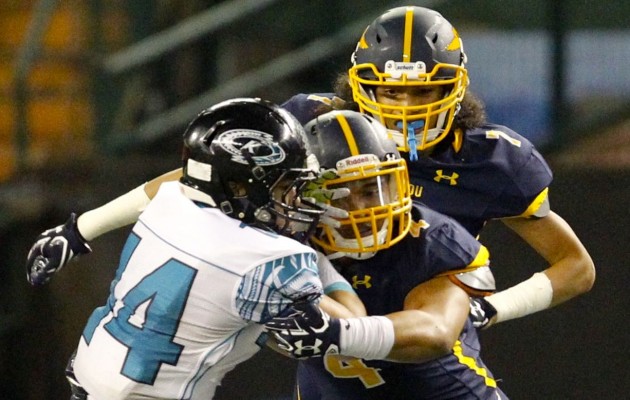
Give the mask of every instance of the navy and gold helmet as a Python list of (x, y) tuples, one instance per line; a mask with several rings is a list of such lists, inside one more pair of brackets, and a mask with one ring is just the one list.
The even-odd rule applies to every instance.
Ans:
[(411, 222), (410, 212), (412, 204), (407, 166), (397, 149), (394, 141), (390, 138), (384, 126), (370, 116), (357, 112), (345, 110), (329, 112), (318, 117), (305, 125), (307, 140), (312, 153), (316, 156), (321, 171), (325, 171), (324, 189), (350, 188), (350, 196), (328, 201), (330, 205), (348, 211), (348, 217), (337, 219), (339, 226), (320, 224), (317, 232), (310, 240), (333, 257), (345, 256), (357, 259), (364, 259), (372, 256), (378, 251), (389, 247), (398, 242), (408, 233)]
[(183, 173), (181, 183), (195, 190), (186, 189), (189, 197), (218, 208), (225, 214), (246, 223), (265, 227), (288, 236), (299, 233), (299, 240), (307, 239), (304, 232), (312, 233), (324, 210), (311, 204), (301, 202), (300, 196), (306, 185), (316, 178), (314, 172), (305, 169), (307, 150), (304, 129), (290, 113), (273, 103), (256, 98), (236, 98), (219, 103), (201, 112), (188, 126), (183, 136)]
[[(352, 66), (349, 71), (349, 80), (354, 99), (362, 112), (371, 114), (388, 127), (395, 127), (400, 133), (394, 134), (399, 150), (414, 153), (418, 150), (424, 150), (438, 143), (448, 134), (469, 82), (465, 66), (466, 60), (462, 42), (455, 28), (438, 12), (423, 7), (408, 6), (391, 9), (376, 19), (367, 27), (359, 41), (352, 56)], [(377, 102), (374, 91), (379, 86), (424, 88), (441, 84), (444, 88), (444, 96), (439, 100), (428, 104), (416, 105), (412, 104), (388, 105)]]

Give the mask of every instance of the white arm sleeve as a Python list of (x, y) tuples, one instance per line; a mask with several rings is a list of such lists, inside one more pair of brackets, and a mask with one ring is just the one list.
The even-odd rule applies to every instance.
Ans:
[(146, 194), (144, 190), (145, 183), (142, 185), (119, 197), (100, 207), (80, 215), (77, 221), (77, 227), (80, 233), (87, 242), (105, 233), (136, 222), (139, 216), (149, 203), (150, 199)]
[(551, 303), (553, 295), (553, 288), (549, 279), (544, 273), (540, 272), (535, 274), (527, 280), (522, 282), (517, 285), (502, 291), (493, 294), (484, 298), (497, 310), (496, 323), (522, 317), (545, 309), (549, 307)]

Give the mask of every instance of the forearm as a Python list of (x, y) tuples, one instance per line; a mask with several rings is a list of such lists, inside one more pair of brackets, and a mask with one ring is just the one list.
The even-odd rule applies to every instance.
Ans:
[(457, 340), (458, 334), (461, 330), (467, 314), (467, 309), (464, 316), (459, 318), (462, 324), (455, 329), (446, 328), (448, 324), (444, 324), (441, 318), (436, 318), (429, 313), (419, 310), (414, 311), (407, 311), (387, 316), (393, 320), (396, 334), (394, 346), (388, 355), (386, 360), (404, 363), (423, 363), (448, 354)]
[(366, 316), (365, 309), (357, 296), (345, 291), (334, 291), (327, 295), (324, 295), (319, 305), (326, 313), (335, 318), (348, 318)]
[[(342, 320), (341, 339), (342, 354), (367, 359), (384, 359), (390, 361), (402, 363), (423, 363), (448, 354), (451, 350), (465, 322), (468, 310), (464, 308), (458, 320), (457, 329), (448, 329), (442, 319), (420, 310), (412, 310), (389, 314), (385, 317), (373, 317), (353, 318)], [(344, 325), (350, 326), (344, 330)]]
[(335, 311), (331, 306), (331, 310), (329, 313), (329, 308), (330, 306), (321, 304), (322, 309), (332, 316), (335, 317), (345, 318), (366, 316), (367, 313), (363, 304), (356, 294), (345, 291), (338, 290), (327, 294), (326, 297), (329, 297), (330, 301), (339, 305), (342, 311)]
[[(455, 285), (446, 277), (440, 277), (424, 283), (413, 289), (407, 296), (405, 303), (404, 310), (386, 315), (391, 324), (394, 336), (391, 348), (383, 358), (391, 361), (405, 363), (422, 363), (440, 357), (449, 353), (460, 335), (469, 313), (469, 302), (468, 295), (460, 288)], [(380, 332), (379, 336), (386, 337), (387, 333)], [(369, 339), (362, 338), (364, 343), (368, 343)], [(343, 338), (341, 344), (343, 349), (344, 343)], [(388, 329), (383, 325), (380, 329)]]
[(144, 184), (96, 209), (88, 211), (80, 216), (77, 221), (77, 226), (78, 230), (84, 239), (88, 241), (92, 240), (105, 233), (136, 222), (140, 214), (149, 203), (150, 199), (144, 192)]
[(89, 241), (94, 239), (107, 232), (135, 223), (141, 213), (151, 200), (156, 195), (162, 182), (178, 180), (182, 175), (182, 169), (176, 169), (151, 180), (146, 183), (100, 207), (82, 214), (77, 221), (78, 230), (85, 240)]
[[(342, 317), (346, 318), (356, 316), (363, 316), (367, 315), (364, 305), (352, 287), (347, 281), (334, 267), (330, 262), (322, 253), (318, 252), (318, 273), (321, 280), (325, 295), (329, 296), (333, 301), (328, 301), (322, 304), (322, 309), (334, 317)], [(342, 306), (344, 310), (339, 312), (335, 310), (334, 304), (328, 305), (335, 302)]]
[(544, 272), (551, 282), (553, 290), (553, 295), (550, 307), (556, 306), (590, 290), (594, 284), (595, 276), (595, 269), (591, 257), (581, 245), (573, 254), (551, 264)]
[(552, 301), (553, 291), (551, 282), (544, 273), (536, 273), (531, 278), (512, 287), (489, 296), (484, 299), (493, 306), (497, 313), (492, 322), (493, 323), (501, 322), (522, 317), (545, 309), (550, 306)]
[[(539, 302), (538, 306), (521, 308), (510, 319), (498, 314), (498, 320), (506, 320), (520, 317), (557, 305), (586, 292), (592, 287), (595, 277), (595, 269), (591, 258), (586, 250), (569, 225), (557, 214), (551, 212), (546, 217), (538, 219), (530, 219), (520, 218), (504, 220), (504, 223), (521, 237), (549, 263), (549, 267), (544, 270), (544, 275), (548, 280), (549, 284), (544, 286), (544, 281), (541, 276), (537, 279), (539, 289), (535, 289), (532, 285), (529, 293), (533, 296), (539, 296), (542, 289), (544, 299), (550, 296), (546, 305), (532, 296), (527, 302), (531, 303)], [(492, 296), (501, 295), (504, 291)]]

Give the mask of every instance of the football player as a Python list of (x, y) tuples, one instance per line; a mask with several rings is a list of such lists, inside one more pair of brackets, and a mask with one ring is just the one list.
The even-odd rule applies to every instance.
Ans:
[(320, 224), (311, 242), (328, 257), (358, 294), (371, 318), (331, 318), (312, 303), (298, 303), (265, 324), (281, 352), (299, 359), (294, 399), (308, 400), (433, 399), (507, 399), (481, 358), (477, 331), (469, 318), (469, 296), (492, 291), (495, 285), (489, 266), (489, 252), (457, 222), (422, 205), (412, 203), (405, 163), (383, 126), (370, 117), (351, 111), (333, 111), (319, 117), (305, 126), (310, 147), (322, 167), (329, 175), (323, 188), (349, 188), (351, 194), (328, 203), (347, 211), (347, 217), (338, 219), (338, 226)]
[(306, 187), (314, 194), (315, 173), (304, 168), (307, 154), (303, 127), (286, 110), (260, 99), (232, 99), (205, 110), (190, 123), (184, 135), (183, 175), (180, 181), (165, 183), (134, 225), (121, 253), (120, 263), (105, 303), (91, 314), (66, 372), (72, 388), (73, 400), (98, 399), (210, 399), (225, 373), (258, 351), (256, 340), (262, 331), (264, 323), (287, 307), (292, 302), (305, 296), (320, 297), (322, 290), (315, 250), (302, 243), (313, 231), (325, 210), (304, 198)]
[[(595, 271), (592, 259), (567, 222), (550, 209), (549, 190), (553, 175), (543, 157), (528, 140), (507, 127), (487, 122), (482, 104), (468, 89), (469, 79), (466, 67), (467, 60), (462, 41), (454, 27), (439, 12), (421, 7), (410, 6), (391, 9), (374, 20), (363, 33), (352, 56), (352, 67), (338, 81), (334, 93), (298, 94), (282, 105), (304, 123), (325, 112), (338, 108), (356, 109), (375, 117), (391, 130), (400, 150), (409, 162), (412, 198), (456, 219), (475, 237), (489, 220), (500, 219), (548, 262), (549, 266), (523, 282), (485, 298), (472, 298), (471, 309), (479, 327), (528, 315), (562, 303), (589, 290), (594, 283)], [(134, 222), (162, 182), (179, 178), (181, 171), (176, 170), (155, 179), (101, 207), (84, 213), (77, 219), (73, 213), (67, 223), (38, 236), (27, 259), (27, 273), (31, 284), (46, 283), (53, 274), (76, 255), (89, 252), (88, 242), (105, 232)], [(68, 246), (60, 246), (59, 241), (68, 242)]]
[(487, 122), (482, 103), (468, 91), (469, 78), (466, 67), (467, 59), (461, 38), (454, 27), (438, 12), (426, 8), (410, 6), (391, 9), (377, 18), (365, 29), (352, 56), (352, 67), (337, 80), (336, 93), (310, 95), (301, 93), (282, 104), (304, 124), (316, 114), (331, 108), (353, 108), (374, 116), (390, 129), (399, 149), (409, 162), (413, 199), (454, 218), (477, 237), (488, 220), (499, 219), (515, 232), (549, 263), (549, 267), (517, 285), (484, 298), (472, 298), (471, 309), (479, 327), (528, 315), (562, 303), (591, 289), (595, 278), (595, 269), (589, 254), (568, 224), (550, 209), (548, 188), (553, 176), (543, 157), (528, 140), (507, 127)]

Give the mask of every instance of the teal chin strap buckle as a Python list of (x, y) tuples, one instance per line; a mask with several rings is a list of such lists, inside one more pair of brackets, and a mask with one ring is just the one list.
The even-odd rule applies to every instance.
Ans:
[[(418, 161), (417, 142), (415, 132), (417, 130), (423, 129), (425, 124), (424, 120), (418, 120), (407, 124), (407, 142), (409, 149), (409, 157), (410, 161)], [(403, 129), (402, 121), (400, 121), (396, 124), (399, 129)]]

